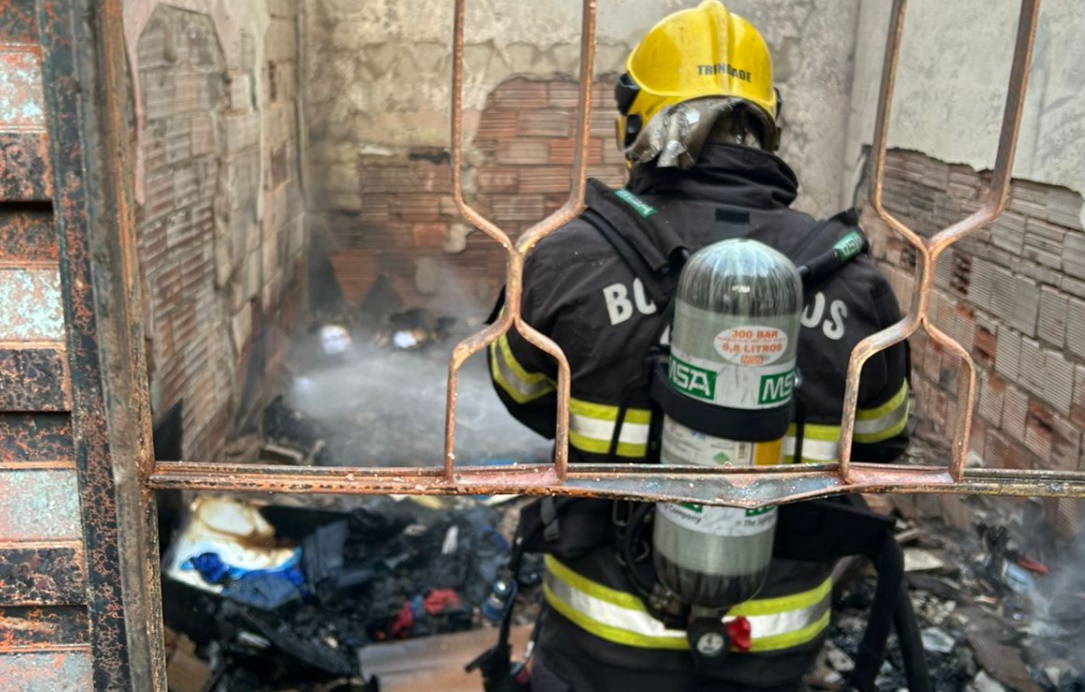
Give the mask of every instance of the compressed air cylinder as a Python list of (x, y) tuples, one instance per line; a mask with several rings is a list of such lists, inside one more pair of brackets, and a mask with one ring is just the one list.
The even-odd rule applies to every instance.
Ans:
[[(733, 239), (713, 244), (694, 254), (683, 269), (677, 290), (668, 373), (669, 386), (681, 395), (719, 408), (718, 415), (712, 411), (714, 435), (682, 424), (669, 415), (664, 418), (660, 461), (665, 464), (712, 466), (725, 465), (746, 466), (779, 464), (790, 416), (802, 305), (802, 287), (798, 270), (784, 255), (752, 239)], [(725, 609), (752, 598), (761, 587), (771, 558), (776, 520), (776, 507), (751, 510), (725, 507), (660, 503), (657, 507), (653, 538), (656, 570), (662, 582), (686, 603), (707, 608)]]

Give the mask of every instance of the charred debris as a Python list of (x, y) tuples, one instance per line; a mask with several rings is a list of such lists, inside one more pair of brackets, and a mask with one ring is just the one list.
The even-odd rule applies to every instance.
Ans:
[[(380, 690), (380, 678), (362, 664), (381, 648), (398, 641), (492, 627), (484, 614), (490, 589), (508, 558), (509, 542), (522, 501), (505, 498), (371, 498), (357, 501), (285, 498), (261, 507), (233, 497), (196, 497), (186, 518), (166, 551), (163, 562), (165, 621), (171, 633), (170, 686), (178, 692), (229, 692), (239, 690)], [(1027, 692), (1085, 690), (1085, 537), (1069, 543), (1057, 540), (1033, 502), (1015, 516), (993, 511), (976, 500), (974, 529), (963, 532), (935, 521), (899, 518), (897, 536), (906, 553), (906, 580), (919, 620), (934, 690), (984, 692), (1019, 690)], [(807, 681), (813, 690), (846, 690), (875, 588), (869, 566), (857, 561), (838, 571), (829, 641)], [(516, 622), (530, 624), (538, 610), (540, 562), (533, 561), (517, 599)], [(902, 657), (893, 640), (876, 685), (883, 692), (906, 690)]]
[[(362, 663), (395, 642), (488, 628), (486, 600), (506, 560), (522, 500), (503, 497), (450, 498), (275, 498), (257, 503), (239, 496), (162, 497), (163, 589), (170, 689), (176, 692), (302, 691), (371, 692), (380, 689), (380, 679)], [(881, 510), (898, 514), (897, 539), (905, 550), (908, 587), (919, 617), (933, 688), (943, 692), (1054, 691), (1085, 690), (1085, 541), (1058, 541), (1037, 501), (1008, 514), (981, 498), (970, 498), (970, 529), (954, 529), (931, 519), (903, 515), (884, 501)], [(386, 281), (377, 283), (358, 312), (326, 314), (296, 343), (287, 360), (285, 382), (254, 425), (226, 448), (228, 460), (301, 465), (422, 465), (432, 462), (443, 441), (443, 406), (449, 347), (480, 324), (421, 309), (405, 309)], [(484, 465), (549, 459), (550, 445), (507, 417), (491, 388), (485, 361), (478, 357), (461, 373), (457, 425), (458, 456)], [(838, 571), (829, 641), (807, 681), (812, 689), (845, 691), (874, 590), (873, 572), (858, 561)], [(517, 597), (516, 622), (530, 624), (538, 611), (540, 562), (534, 560)], [(905, 689), (902, 657), (893, 640), (876, 686), (885, 692)], [(175, 459), (156, 447), (157, 456)]]

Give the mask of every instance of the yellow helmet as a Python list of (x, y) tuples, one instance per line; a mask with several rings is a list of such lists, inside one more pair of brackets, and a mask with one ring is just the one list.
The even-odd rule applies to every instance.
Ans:
[(708, 97), (728, 97), (741, 99), (754, 105), (765, 117), (773, 132), (768, 135), (770, 148), (775, 144), (775, 124), (779, 108), (778, 96), (773, 84), (771, 57), (763, 37), (747, 20), (731, 12), (718, 0), (706, 0), (695, 8), (679, 11), (664, 18), (649, 31), (628, 57), (625, 72), (619, 80), (614, 94), (620, 113), (617, 124), (620, 149), (626, 149), (651, 118), (666, 107), (689, 100)]

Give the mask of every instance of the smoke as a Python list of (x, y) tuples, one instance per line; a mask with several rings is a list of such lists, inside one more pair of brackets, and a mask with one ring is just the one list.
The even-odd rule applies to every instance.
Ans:
[[(451, 332), (439, 343), (434, 342), (419, 350), (400, 350), (390, 343), (378, 345), (378, 336), (390, 328), (390, 322), (347, 325), (353, 341), (348, 351), (330, 359), (322, 351), (318, 337), (296, 344), (291, 359), (296, 375), (284, 397), (288, 405), (321, 423), (334, 439), (327, 441), (335, 464), (356, 466), (426, 466), (443, 464), (448, 359), (455, 344), (481, 326), (481, 318), (489, 309), (465, 294), (448, 265), (440, 265), (436, 273), (440, 289), (429, 306), (437, 317), (455, 317)], [(550, 460), (552, 445), (513, 419), (492, 389), (484, 352), (472, 357), (462, 368), (458, 377), (456, 420), (456, 459), (458, 464), (510, 461), (524, 463)]]
[(1054, 555), (1051, 573), (1036, 580), (1036, 586), (1028, 592), (1032, 608), (1032, 620), (1028, 631), (1034, 635), (1047, 638), (1060, 638), (1066, 641), (1074, 641), (1081, 645), (1080, 651), (1085, 652), (1085, 529), (1072, 542)]

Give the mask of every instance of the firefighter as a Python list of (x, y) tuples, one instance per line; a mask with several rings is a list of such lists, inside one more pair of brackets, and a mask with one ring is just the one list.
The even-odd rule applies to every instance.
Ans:
[[(526, 258), (521, 308), (525, 321), (558, 343), (571, 365), (570, 458), (573, 462), (658, 463), (660, 416), (645, 374), (645, 360), (667, 342), (669, 308), (683, 260), (704, 246), (726, 238), (755, 238), (802, 266), (821, 254), (858, 223), (853, 210), (820, 222), (791, 208), (799, 183), (789, 166), (774, 154), (779, 140), (780, 97), (773, 84), (770, 53), (757, 29), (716, 0), (710, 0), (670, 15), (650, 30), (632, 52), (616, 88), (618, 143), (630, 164), (629, 183), (617, 192), (591, 181), (585, 214), (541, 241)], [(774, 559), (758, 596), (731, 611), (749, 622), (748, 638), (730, 642), (728, 655), (710, 661), (694, 654), (682, 629), (665, 620), (632, 585), (635, 557), (615, 549), (615, 541), (599, 537), (621, 531), (623, 508), (606, 500), (589, 500), (597, 507), (560, 524), (563, 542), (573, 544), (546, 556), (545, 601), (530, 667), (530, 689), (545, 692), (611, 690), (798, 690), (823, 644), (829, 620), (832, 563)], [(901, 319), (892, 290), (869, 258), (863, 255), (806, 287), (797, 358), (803, 384), (796, 390), (795, 418), (783, 443), (783, 463), (835, 462), (849, 353), (861, 339)], [(900, 345), (871, 358), (863, 371), (853, 449), (856, 460), (890, 462), (907, 447), (907, 346)], [(490, 346), (489, 361), (496, 390), (514, 417), (544, 436), (554, 436), (556, 365), (512, 330)]]

